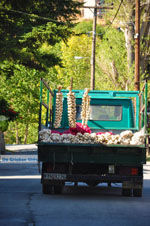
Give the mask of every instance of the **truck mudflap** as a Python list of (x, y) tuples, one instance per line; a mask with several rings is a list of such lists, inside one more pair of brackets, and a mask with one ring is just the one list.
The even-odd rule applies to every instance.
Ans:
[(124, 183), (126, 187), (126, 182), (130, 182), (132, 183), (137, 182), (141, 183), (143, 180), (143, 176), (131, 176), (113, 175), (91, 175), (87, 174), (85, 175), (77, 174), (73, 174), (49, 173), (43, 173), (42, 178), (42, 180), (56, 183), (61, 181), (64, 182), (86, 182), (84, 183), (91, 181), (98, 181), (99, 183), (104, 182), (120, 183)]

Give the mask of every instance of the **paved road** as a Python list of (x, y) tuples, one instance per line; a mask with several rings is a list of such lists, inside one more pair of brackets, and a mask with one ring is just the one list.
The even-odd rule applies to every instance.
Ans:
[(64, 190), (62, 195), (43, 195), (41, 191), (40, 176), (36, 164), (0, 164), (0, 225), (3, 226), (16, 226), (29, 225), (44, 226), (48, 225), (53, 226), (96, 226), (100, 225), (107, 226), (115, 226), (119, 225), (126, 226), (150, 226), (150, 174), (149, 170), (150, 166), (145, 168), (145, 174), (144, 187), (143, 198), (127, 197), (121, 197), (121, 188), (119, 184), (115, 185), (111, 188), (108, 188), (103, 184), (96, 188), (92, 189), (80, 184), (79, 188), (75, 188), (69, 183)]
[(144, 189), (142, 198), (130, 197), (121, 197), (121, 184), (113, 184), (113, 188), (108, 188), (104, 183), (94, 189), (88, 187), (82, 184), (77, 188), (73, 188), (72, 184), (68, 184), (64, 190), (62, 195), (43, 195), (41, 191), (40, 177), (37, 166), (36, 164), (16, 164), (0, 163), (0, 226), (20, 226), (24, 225), (29, 226), (100, 226), (150, 226), (150, 164), (144, 167)]

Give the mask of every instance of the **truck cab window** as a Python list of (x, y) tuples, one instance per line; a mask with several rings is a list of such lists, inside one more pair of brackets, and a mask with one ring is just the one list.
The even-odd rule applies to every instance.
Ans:
[[(91, 105), (90, 108), (90, 116), (89, 120), (100, 121), (120, 121), (122, 118), (122, 106), (120, 105)], [(77, 105), (76, 110), (76, 114), (77, 120), (81, 120), (81, 109), (82, 111), (81, 105)]]

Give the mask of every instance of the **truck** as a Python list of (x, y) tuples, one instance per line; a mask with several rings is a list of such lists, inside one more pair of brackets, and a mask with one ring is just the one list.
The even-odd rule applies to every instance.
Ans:
[[(90, 90), (88, 94), (90, 97), (90, 115), (87, 124), (88, 128), (90, 128), (91, 134), (99, 134), (109, 135), (107, 141), (97, 143), (86, 140), (86, 142), (65, 142), (61, 141), (57, 142), (51, 140), (41, 139), (40, 135), (38, 141), (38, 160), (41, 166), (42, 164), (41, 177), (42, 190), (43, 194), (58, 194), (62, 193), (63, 189), (67, 182), (71, 182), (77, 186), (79, 182), (85, 183), (89, 186), (96, 186), (101, 183), (107, 183), (110, 187), (112, 183), (122, 183), (122, 196), (130, 196), (141, 197), (143, 188), (143, 166), (146, 162), (146, 152), (147, 146), (146, 142), (147, 120), (147, 83), (146, 81), (141, 91), (110, 91)], [(68, 90), (61, 90), (63, 98), (63, 109), (61, 121), (59, 128), (54, 128), (54, 122), (56, 115), (56, 96), (58, 92), (58, 89), (52, 91), (47, 82), (43, 79), (40, 80), (40, 100), (39, 123), (39, 134), (41, 134), (43, 130), (48, 134), (62, 134), (69, 130), (67, 98)], [(76, 100), (76, 122), (80, 124), (82, 123), (81, 117), (82, 97), (83, 99), (84, 90), (73, 90)], [(112, 134), (119, 137), (122, 133), (132, 134), (132, 137), (137, 134), (137, 143), (127, 142), (117, 143), (109, 143)], [(140, 138), (139, 134), (142, 134), (143, 141), (140, 143)]]

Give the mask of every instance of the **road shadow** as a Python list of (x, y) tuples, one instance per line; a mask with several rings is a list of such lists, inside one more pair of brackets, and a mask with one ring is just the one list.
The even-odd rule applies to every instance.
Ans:
[(98, 197), (111, 196), (121, 196), (121, 186), (115, 187), (117, 186), (113, 187), (114, 186), (109, 187), (104, 185), (99, 185), (95, 187), (92, 187), (84, 185), (80, 185), (78, 186), (65, 186), (64, 190), (63, 191), (63, 195), (68, 196), (80, 196), (85, 197), (90, 196), (94, 197), (100, 196)]

